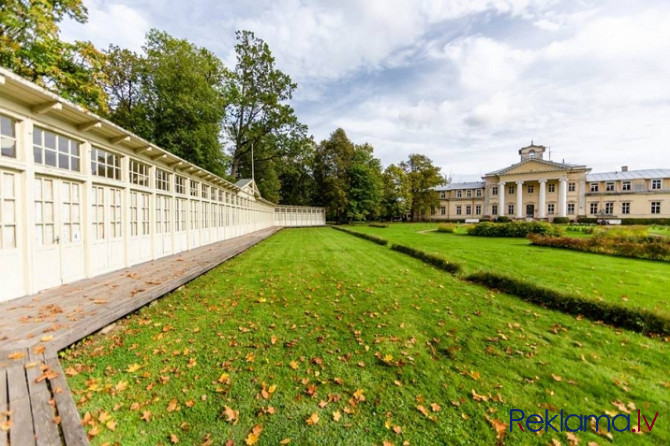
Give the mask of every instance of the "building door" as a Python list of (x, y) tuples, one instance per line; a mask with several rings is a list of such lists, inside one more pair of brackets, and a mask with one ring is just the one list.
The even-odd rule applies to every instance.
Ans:
[(91, 191), (91, 220), (92, 250), (91, 267), (94, 274), (110, 271), (124, 267), (124, 254), (122, 232), (122, 204), (121, 199), (122, 193), (121, 189), (110, 187), (94, 185)]
[(159, 257), (167, 255), (172, 253), (172, 198), (167, 196), (157, 195), (156, 200), (156, 256)]
[(130, 237), (130, 263), (135, 264), (150, 260), (152, 256), (151, 248), (150, 215), (150, 194), (137, 191), (131, 191), (130, 196), (130, 224), (131, 230)]
[(18, 297), (26, 294), (25, 284), (24, 257), (21, 240), (19, 236), (17, 223), (20, 213), (19, 208), (21, 201), (17, 199), (19, 173), (11, 171), (0, 170), (0, 266), (0, 284), (0, 301)]
[(531, 218), (535, 217), (534, 216), (534, 205), (532, 204), (527, 204), (526, 207), (526, 217)]
[(42, 177), (36, 177), (34, 184), (35, 227), (34, 232), (35, 241), (34, 272), (34, 287), (36, 291), (60, 285), (65, 282), (70, 282), (84, 277), (84, 251), (81, 228), (81, 208), (82, 184), (61, 179)]

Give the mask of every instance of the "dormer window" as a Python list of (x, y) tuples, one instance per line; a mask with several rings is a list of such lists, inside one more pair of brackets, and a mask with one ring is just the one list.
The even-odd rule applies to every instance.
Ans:
[(536, 157), (536, 152), (534, 150), (530, 150), (528, 153), (528, 158), (531, 159), (537, 158)]

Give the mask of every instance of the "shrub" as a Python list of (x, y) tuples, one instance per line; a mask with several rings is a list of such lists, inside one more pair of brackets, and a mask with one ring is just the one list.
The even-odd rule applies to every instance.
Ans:
[(369, 227), (380, 228), (388, 228), (389, 225), (385, 223), (373, 222), (369, 224)]
[(450, 261), (443, 257), (425, 252), (408, 246), (392, 244), (391, 249), (411, 256), (422, 261), (452, 274), (456, 274), (462, 269), (461, 265)]
[(531, 233), (528, 237), (533, 245), (560, 248), (616, 256), (652, 260), (670, 261), (670, 240), (664, 237), (635, 234), (635, 231), (616, 230), (597, 232), (592, 238), (550, 237)]
[(457, 227), (457, 225), (453, 223), (445, 223), (447, 224), (442, 224), (438, 225), (437, 232), (448, 233), (454, 233)]
[(570, 232), (578, 232), (586, 234), (592, 234), (594, 231), (595, 226), (589, 225), (570, 225), (563, 228), (566, 230)]
[(532, 284), (519, 279), (511, 278), (500, 274), (488, 272), (478, 272), (467, 277), (466, 280), (494, 289), (517, 296), (527, 301), (570, 314), (581, 315), (595, 321), (599, 321), (619, 327), (639, 332), (666, 335), (670, 334), (670, 319), (641, 308), (632, 308), (601, 301), (592, 300), (559, 292)]
[(551, 236), (557, 236), (561, 235), (561, 230), (557, 227), (545, 222), (530, 222), (516, 221), (507, 223), (499, 224), (485, 222), (477, 224), (468, 231), (468, 235), (491, 237), (525, 237), (529, 234), (539, 234)]
[(509, 222), (511, 221), (509, 217), (503, 216), (499, 216), (497, 217), (496, 217), (495, 221), (499, 223), (504, 223)]
[(552, 221), (552, 223), (557, 224), (568, 224), (570, 221), (571, 220), (567, 217), (555, 217)]
[(388, 245), (388, 240), (377, 236), (363, 233), (344, 228), (340, 226), (332, 226), (333, 229), (340, 231), (345, 232), (351, 235), (367, 240), (380, 245), (384, 246)]

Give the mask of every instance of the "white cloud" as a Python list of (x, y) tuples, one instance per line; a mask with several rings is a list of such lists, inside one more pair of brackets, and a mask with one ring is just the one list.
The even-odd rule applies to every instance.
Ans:
[(85, 1), (88, 12), (88, 21), (84, 26), (71, 21), (65, 23), (62, 27), (62, 38), (69, 41), (80, 40), (91, 41), (99, 48), (106, 48), (109, 44), (113, 44), (136, 51), (140, 51), (146, 33), (150, 28), (148, 21), (141, 12), (125, 4), (108, 2), (101, 0)]

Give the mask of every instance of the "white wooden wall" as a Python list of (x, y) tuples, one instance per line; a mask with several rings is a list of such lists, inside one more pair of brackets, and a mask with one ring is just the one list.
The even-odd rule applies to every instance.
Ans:
[[(89, 131), (89, 127), (71, 122), (78, 112), (90, 121), (90, 115), (72, 106), (69, 114), (57, 112), (62, 109), (30, 105), (16, 98), (26, 93), (26, 100), (39, 100), (27, 94), (49, 96), (38, 87), (18, 79), (14, 80), (16, 90), (7, 90), (2, 69), (0, 75), (0, 259), (0, 302), (64, 284), (242, 235), (275, 225), (286, 226), (324, 225), (323, 213), (317, 208), (283, 208), (258, 198), (252, 186), (239, 187), (153, 146), (138, 149), (123, 143), (131, 138), (111, 138)], [(118, 159), (117, 174), (94, 174), (91, 157), (97, 148), (108, 152), (113, 164)], [(147, 182), (141, 183), (130, 172), (130, 162), (138, 162), (147, 167)], [(185, 186), (177, 190), (176, 177), (184, 178)], [(168, 180), (159, 187), (158, 174), (167, 175)], [(114, 131), (123, 131), (109, 122), (99, 120)], [(53, 144), (53, 138), (58, 142), (55, 152), (45, 147)], [(48, 153), (51, 157), (48, 163), (43, 157)], [(58, 151), (66, 146), (68, 154)]]

